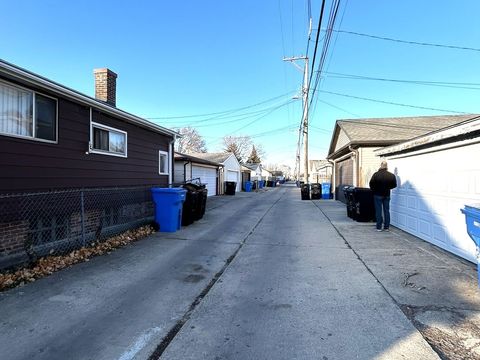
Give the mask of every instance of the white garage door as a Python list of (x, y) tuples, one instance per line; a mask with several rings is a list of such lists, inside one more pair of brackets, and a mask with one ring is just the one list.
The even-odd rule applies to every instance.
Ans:
[(240, 191), (240, 184), (241, 186), (239, 179), (239, 173), (238, 171), (228, 170), (226, 172), (226, 181), (232, 181), (237, 183), (236, 188), (236, 192)]
[(192, 178), (200, 178), (202, 183), (206, 184), (206, 188), (208, 189), (208, 196), (213, 196), (217, 194), (217, 171), (216, 169), (197, 166), (192, 166)]
[(466, 259), (475, 262), (475, 245), (466, 232), (465, 218), (461, 211), (465, 204), (479, 203), (480, 197), (480, 162), (474, 158), (480, 153), (480, 144), (462, 147), (407, 157), (389, 159), (389, 170), (396, 173), (399, 187), (392, 192), (391, 205), (392, 224), (412, 234)]

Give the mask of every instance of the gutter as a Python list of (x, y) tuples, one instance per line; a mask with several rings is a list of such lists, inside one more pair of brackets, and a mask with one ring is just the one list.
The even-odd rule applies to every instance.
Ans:
[(21, 80), (56, 93), (66, 98), (94, 108), (99, 109), (108, 114), (123, 118), (131, 123), (168, 136), (178, 136), (179, 134), (174, 131), (153, 123), (144, 119), (111, 106), (96, 99), (64, 86), (51, 81), (45, 78), (13, 65), (1, 60), (0, 61), (0, 71), (14, 79)]

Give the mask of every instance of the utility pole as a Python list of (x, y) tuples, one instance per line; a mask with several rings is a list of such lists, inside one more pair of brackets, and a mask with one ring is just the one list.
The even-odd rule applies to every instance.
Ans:
[[(302, 56), (298, 57), (285, 58), (282, 60), (291, 62), (294, 66), (304, 73), (304, 77), (302, 89), (303, 107), (302, 123), (303, 135), (303, 155), (304, 177), (304, 182), (308, 184), (308, 96), (309, 92), (308, 65), (308, 57)], [(299, 60), (304, 60), (304, 67), (303, 69), (294, 61)], [(300, 163), (299, 165), (299, 172), (300, 174)]]

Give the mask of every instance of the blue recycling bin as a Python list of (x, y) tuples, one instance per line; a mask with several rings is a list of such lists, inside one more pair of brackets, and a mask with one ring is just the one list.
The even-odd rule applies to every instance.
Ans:
[(160, 232), (175, 232), (181, 228), (182, 218), (182, 210), (184, 201), (185, 201), (187, 190), (180, 188), (151, 188), (152, 195), (155, 206), (155, 222), (157, 223)]
[(264, 181), (263, 180), (259, 180), (258, 182), (259, 186), (259, 190), (260, 189), (264, 187)]
[(331, 183), (322, 183), (322, 199), (330, 199), (331, 185)]
[(476, 253), (477, 259), (477, 265), (478, 283), (480, 287), (480, 252), (479, 254), (480, 248), (480, 204), (476, 204), (474, 205), (465, 205), (465, 208), (461, 210), (464, 215), (466, 220), (467, 232), (475, 244), (477, 249)]
[(251, 192), (252, 190), (252, 182), (250, 181), (246, 181), (245, 184), (245, 191), (247, 192)]

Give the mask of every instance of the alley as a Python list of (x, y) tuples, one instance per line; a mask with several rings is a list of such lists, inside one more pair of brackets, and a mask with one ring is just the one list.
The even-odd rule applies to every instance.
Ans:
[[(298, 189), (290, 184), (266, 191), (212, 199), (204, 219), (173, 234), (160, 233), (109, 254), (72, 267), (41, 280), (0, 294), (0, 359), (9, 359), (245, 359), (439, 359), (437, 355), (414, 325), (424, 318), (406, 315), (405, 305), (415, 308), (431, 306), (441, 301), (441, 308), (478, 310), (474, 267), (409, 238), (403, 238), (395, 232), (377, 234), (371, 224), (357, 224), (346, 218), (343, 206), (335, 201), (301, 201)], [(407, 265), (418, 270), (418, 281), (424, 281), (428, 291), (402, 286), (405, 263), (398, 263), (402, 251), (406, 253), (405, 243), (411, 247)], [(433, 258), (437, 267), (427, 272)], [(443, 277), (434, 277), (440, 271)]]

